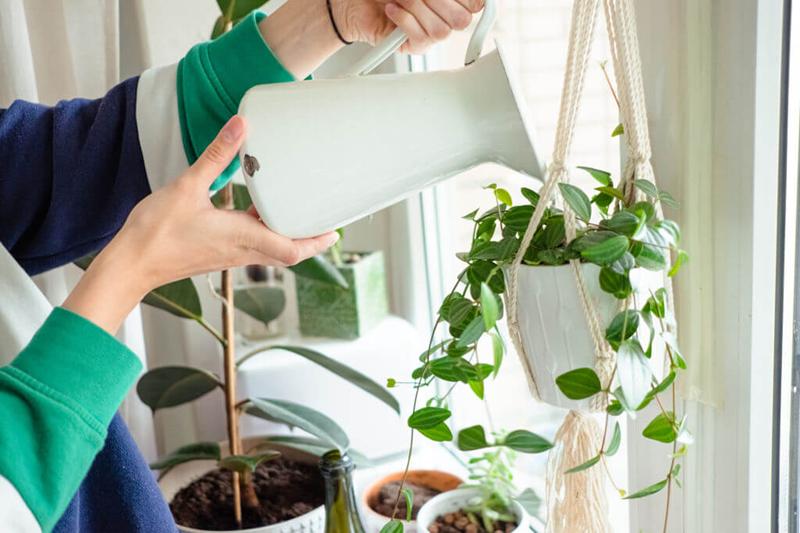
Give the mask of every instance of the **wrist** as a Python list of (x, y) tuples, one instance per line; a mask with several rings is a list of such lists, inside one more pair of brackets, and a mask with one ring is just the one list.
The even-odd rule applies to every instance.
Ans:
[(115, 239), (93, 261), (75, 288), (66, 299), (62, 306), (99, 326), (111, 334), (115, 334), (127, 316), (154, 286), (140, 259), (133, 254), (126, 253), (122, 247), (118, 247)]

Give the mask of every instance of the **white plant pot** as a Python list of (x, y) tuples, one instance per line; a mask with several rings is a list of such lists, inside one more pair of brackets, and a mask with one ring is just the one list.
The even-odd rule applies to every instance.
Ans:
[[(224, 533), (325, 533), (325, 506), (319, 506), (310, 512), (288, 521), (261, 527), (230, 531)], [(170, 502), (178, 491), (196, 479), (216, 468), (216, 461), (191, 461), (177, 466), (168, 472), (159, 482), (159, 486), (166, 501)], [(271, 443), (270, 448), (280, 451), (283, 456), (291, 460), (313, 464), (318, 464), (319, 458), (305, 452)], [(178, 530), (184, 533), (220, 533), (218, 531), (199, 529), (178, 525)], [(246, 450), (262, 439), (256, 438), (250, 438), (243, 441)], [(220, 445), (223, 453), (227, 453), (227, 442)]]
[[(546, 403), (563, 408), (589, 410), (590, 404), (589, 399), (577, 401), (568, 399), (558, 388), (555, 382), (556, 377), (568, 371), (584, 367), (595, 368), (595, 348), (578, 291), (575, 276), (571, 265), (549, 266), (523, 266), (519, 269), (518, 282), (518, 322), (525, 354), (520, 354), (523, 365), (529, 373), (528, 380), (533, 394)], [(588, 292), (597, 310), (602, 330), (606, 328), (618, 311), (618, 300), (601, 289), (598, 278), (600, 267), (586, 263), (581, 265)], [(640, 307), (653, 292), (662, 285), (662, 273), (635, 268), (629, 275)], [(657, 378), (663, 375), (663, 344), (655, 341), (651, 363)], [(640, 322), (640, 334), (642, 339), (649, 339), (646, 325)]]
[[(443, 493), (431, 499), (420, 509), (417, 519), (417, 533), (427, 533), (430, 525), (434, 523), (437, 517), (449, 513), (455, 512), (475, 503), (476, 499), (480, 498), (481, 494), (480, 490), (473, 488), (462, 488)], [(516, 518), (518, 526), (512, 533), (529, 533), (528, 525), (529, 523), (527, 514), (519, 503), (514, 500), (511, 510)]]

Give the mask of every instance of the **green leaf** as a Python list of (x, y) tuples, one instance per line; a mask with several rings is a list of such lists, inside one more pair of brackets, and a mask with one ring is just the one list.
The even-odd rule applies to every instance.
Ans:
[(590, 468), (595, 465), (600, 461), (601, 457), (600, 455), (597, 455), (585, 462), (569, 469), (565, 471), (566, 474), (570, 474), (579, 472)]
[(451, 412), (447, 409), (439, 407), (424, 407), (417, 410), (408, 418), (408, 426), (414, 429), (429, 429), (437, 426), (450, 418)]
[(591, 202), (587, 195), (579, 188), (573, 185), (566, 183), (559, 183), (559, 188), (564, 199), (576, 216), (582, 220), (587, 221), (591, 218)]
[(290, 266), (289, 269), (297, 275), (314, 280), (333, 285), (337, 285), (342, 288), (350, 287), (344, 277), (338, 269), (323, 256), (319, 255), (310, 258), (296, 265)]
[(621, 343), (617, 352), (617, 377), (625, 397), (632, 407), (640, 405), (650, 390), (652, 371), (648, 360), (637, 340), (628, 340)]
[(614, 271), (611, 267), (606, 266), (601, 269), (599, 276), (599, 280), (601, 289), (621, 300), (630, 295), (633, 291), (628, 274), (620, 274)]
[(468, 385), (470, 388), (479, 399), (483, 400), (484, 398), (485, 389), (483, 381), (477, 380), (468, 380)]
[(251, 456), (249, 455), (231, 455), (226, 457), (219, 461), (219, 467), (227, 470), (241, 473), (250, 472), (255, 472), (258, 465), (264, 462), (276, 459), (281, 456), (280, 452), (273, 451)]
[(140, 399), (154, 412), (159, 409), (181, 405), (201, 397), (218, 387), (222, 387), (220, 380), (213, 374), (205, 370), (183, 366), (165, 366), (148, 371), (141, 377), (137, 385), (137, 393)]
[(441, 423), (433, 427), (417, 429), (420, 433), (429, 439), (436, 442), (447, 442), (452, 441), (453, 437), (452, 433), (448, 426), (444, 423)]
[(511, 207), (513, 202), (510, 193), (506, 190), (502, 188), (496, 188), (494, 191), (495, 196), (499, 202), (508, 206)]
[(636, 499), (648, 496), (656, 493), (662, 490), (666, 485), (668, 480), (664, 479), (656, 483), (627, 496), (623, 499)]
[(518, 502), (524, 508), (526, 512), (532, 516), (539, 516), (539, 513), (542, 502), (542, 498), (531, 488), (527, 488), (520, 493), (514, 500)]
[(664, 205), (671, 208), (676, 209), (680, 207), (680, 205), (671, 194), (666, 191), (660, 191), (658, 197), (659, 201)]
[(618, 349), (621, 343), (636, 333), (639, 325), (639, 315), (637, 311), (629, 309), (618, 313), (607, 328), (605, 332), (605, 337), (614, 349)]
[(581, 256), (588, 261), (600, 265), (608, 265), (619, 259), (628, 250), (629, 242), (628, 238), (622, 235), (617, 235), (600, 243), (592, 245), (581, 252)]
[(521, 233), (525, 231), (530, 223), (531, 218), (534, 211), (534, 205), (520, 205), (511, 208), (503, 215), (503, 224), (510, 229)]
[(199, 297), (196, 289), (191, 279), (182, 279), (160, 287), (148, 293), (142, 301), (144, 303), (168, 312), (179, 317), (197, 320), (202, 318), (202, 310)]
[(340, 426), (327, 416), (320, 412), (305, 406), (284, 400), (261, 398), (250, 398), (250, 404), (246, 409), (246, 413), (269, 421), (281, 423), (298, 428), (322, 440), (340, 450), (347, 450), (349, 446), (349, 439)]
[(484, 328), (484, 319), (479, 315), (474, 318), (466, 327), (457, 342), (457, 346), (462, 347), (470, 346), (480, 338), (485, 331)]
[(665, 269), (667, 265), (666, 250), (655, 245), (641, 243), (637, 243), (638, 245), (636, 251), (633, 255), (635, 256), (637, 264), (645, 269), (653, 271), (660, 271)]
[(487, 442), (484, 428), (480, 425), (476, 425), (463, 429), (458, 433), (457, 442), (458, 449), (462, 451), (472, 451), (488, 447), (491, 445)]
[(620, 426), (618, 422), (616, 422), (614, 428), (611, 440), (610, 441), (604, 455), (611, 456), (615, 455), (618, 450), (620, 446), (621, 440), (621, 431)]
[(529, 188), (521, 187), (521, 192), (524, 198), (530, 202), (533, 206), (537, 205), (540, 198), (540, 195), (536, 192)]
[(499, 304), (498, 306), (497, 298), (486, 283), (481, 283), (481, 314), (483, 318), (485, 332), (491, 330), (495, 325), (499, 317)]
[(462, 219), (469, 220), (473, 221), (479, 210), (477, 207), (476, 209), (467, 214), (462, 217)]
[[(361, 372), (315, 350), (303, 347), (287, 345), (272, 345), (264, 347), (263, 351), (274, 350), (282, 350), (290, 352), (316, 364), (366, 392), (384, 403), (397, 413), (400, 414), (400, 405), (396, 398), (378, 383)], [(238, 368), (246, 359), (242, 357), (237, 363)], [(251, 356), (263, 352), (251, 352)]]
[(250, 12), (259, 8), (265, 4), (269, 0), (235, 0), (235, 5), (233, 11), (232, 19), (236, 20), (244, 17), (250, 14)]
[(669, 277), (674, 277), (678, 272), (681, 267), (688, 259), (688, 254), (683, 250), (679, 250), (677, 254), (676, 258), (668, 274)]
[(152, 470), (168, 470), (180, 464), (196, 460), (211, 460), (218, 461), (222, 455), (218, 443), (212, 442), (199, 442), (180, 447), (165, 455), (149, 465)]
[(284, 291), (279, 287), (256, 286), (254, 287), (236, 289), (234, 292), (234, 306), (241, 311), (266, 325), (279, 317), (285, 308), (286, 300)]
[(634, 236), (645, 222), (645, 220), (628, 211), (619, 211), (607, 219), (601, 222), (601, 226), (617, 233), (630, 237)]
[(621, 201), (625, 200), (623, 192), (619, 189), (615, 187), (609, 186), (602, 186), (595, 189), (597, 191), (605, 194)]
[[(317, 438), (303, 435), (270, 435), (265, 437), (263, 442), (250, 451), (258, 451), (264, 449), (268, 449), (275, 444), (282, 444), (288, 447), (306, 452), (319, 457), (331, 450), (331, 445)], [(376, 465), (376, 462), (368, 458), (360, 452), (351, 448), (347, 452), (356, 465), (362, 467), (371, 467)]]
[(599, 378), (593, 369), (589, 368), (579, 368), (560, 375), (556, 379), (556, 383), (562, 393), (570, 399), (577, 400), (588, 398), (601, 391), (602, 387)]
[(641, 179), (635, 179), (634, 182), (634, 186), (643, 192), (648, 196), (654, 199), (658, 199), (658, 190), (656, 186), (651, 182), (647, 180)]
[(493, 349), (493, 372), (494, 378), (496, 378), (502, 363), (504, 356), (505, 351), (505, 347), (502, 339), (498, 334), (492, 333), (491, 337)]
[(518, 452), (527, 453), (540, 453), (548, 450), (552, 448), (553, 444), (549, 441), (538, 435), (526, 430), (517, 430), (510, 432), (501, 444)]
[(381, 528), (380, 533), (404, 533), (404, 526), (400, 520), (394, 519), (387, 523)]
[(211, 32), (210, 39), (214, 40), (220, 36), (224, 33), (227, 21), (223, 16), (219, 16), (216, 20)]
[(622, 123), (621, 123), (616, 126), (612, 132), (611, 137), (616, 137), (621, 135), (624, 134), (624, 127)]
[(590, 167), (582, 166), (578, 166), (578, 168), (587, 172), (596, 180), (604, 186), (612, 186), (611, 173), (598, 169)]
[(412, 521), (413, 505), (413, 501), (414, 497), (413, 492), (409, 487), (403, 487), (402, 492), (405, 499), (406, 507), (406, 521)]
[(673, 412), (667, 411), (665, 417), (665, 413), (659, 413), (647, 426), (642, 433), (644, 437), (661, 442), (668, 443), (675, 441), (677, 435), (675, 427), (675, 420)]
[(623, 406), (619, 400), (612, 400), (609, 404), (607, 408), (607, 412), (612, 416), (618, 416), (622, 414), (625, 410)]

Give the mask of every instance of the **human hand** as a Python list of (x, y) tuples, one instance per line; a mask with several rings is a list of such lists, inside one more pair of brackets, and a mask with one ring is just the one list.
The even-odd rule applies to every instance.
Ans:
[(422, 53), (431, 45), (448, 37), (452, 30), (463, 30), (471, 23), (472, 15), (483, 9), (485, 0), (331, 0), (335, 19), (345, 39), (352, 41), (363, 41), (374, 45), (398, 26), (408, 36), (408, 40), (400, 50), (409, 53)]
[(288, 266), (318, 254), (336, 242), (339, 235), (333, 232), (315, 238), (292, 240), (270, 231), (252, 210), (247, 213), (217, 209), (210, 202), (208, 191), (210, 185), (236, 154), (244, 138), (245, 124), (240, 117), (234, 115), (193, 166), (169, 185), (148, 196), (134, 208), (120, 231), (92, 263), (79, 284), (63, 306), (110, 330), (115, 330), (130, 311), (149, 291), (172, 281), (199, 274), (252, 264)]

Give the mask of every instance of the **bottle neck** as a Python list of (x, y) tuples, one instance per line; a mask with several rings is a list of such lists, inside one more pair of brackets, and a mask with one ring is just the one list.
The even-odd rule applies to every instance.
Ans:
[(320, 467), (325, 483), (326, 533), (365, 533), (359, 513), (352, 480), (352, 472), (355, 466), (347, 454), (336, 451), (332, 451), (325, 454), (320, 463)]

